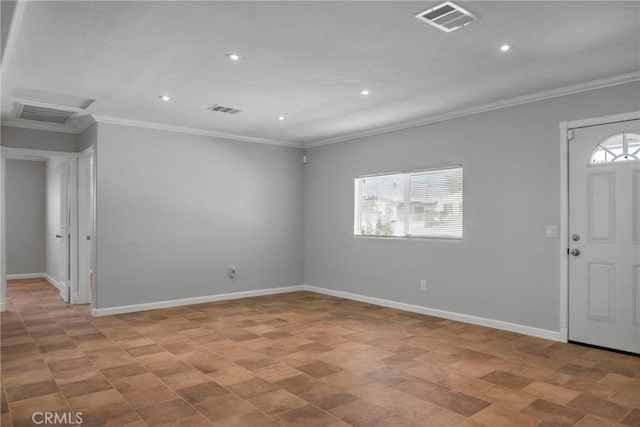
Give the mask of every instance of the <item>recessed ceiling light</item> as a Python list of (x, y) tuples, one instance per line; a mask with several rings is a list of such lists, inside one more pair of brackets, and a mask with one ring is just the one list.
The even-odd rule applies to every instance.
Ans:
[(171, 99), (171, 97), (167, 95), (160, 95), (159, 97), (162, 101), (167, 102), (169, 102)]
[(285, 120), (285, 117), (283, 116), (278, 116), (277, 119), (281, 121)]
[(510, 45), (508, 44), (504, 44), (500, 47), (500, 51), (502, 52), (506, 52), (510, 50)]
[(235, 53), (227, 53), (226, 56), (228, 58), (232, 61), (238, 61), (241, 57), (239, 54)]
[(364, 96), (370, 95), (368, 94), (370, 93), (368, 89), (364, 89), (359, 93)]

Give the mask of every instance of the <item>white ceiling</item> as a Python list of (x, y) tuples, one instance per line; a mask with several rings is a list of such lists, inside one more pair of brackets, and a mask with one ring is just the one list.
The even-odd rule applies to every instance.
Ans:
[[(44, 2), (24, 2), (2, 70), (2, 122), (14, 119), (15, 95), (26, 89), (94, 100), (87, 113), (301, 144), (342, 137), (465, 108), (593, 80), (637, 72), (640, 67), (640, 2), (553, 1), (535, 2), (457, 2), (480, 18), (464, 29), (447, 34), (416, 19), (414, 15), (440, 2), (436, 1), (345, 2), (92, 2)], [(235, 116), (205, 110), (216, 103), (244, 110)], [(224, 54), (234, 51), (243, 56), (239, 62), (230, 62)], [(498, 51), (504, 41), (513, 46), (506, 55)], [(171, 94), (171, 103), (160, 102), (159, 94)], [(365, 87), (372, 92), (367, 98), (358, 93)]]

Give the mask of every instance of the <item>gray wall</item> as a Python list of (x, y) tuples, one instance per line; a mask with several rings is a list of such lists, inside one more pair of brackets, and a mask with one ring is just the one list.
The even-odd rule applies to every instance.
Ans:
[(61, 251), (60, 240), (55, 237), (60, 232), (61, 212), (61, 176), (60, 172), (64, 159), (58, 158), (49, 158), (46, 163), (46, 232), (45, 236), (46, 252), (46, 272), (50, 277), (59, 282), (62, 278), (62, 255)]
[(78, 143), (76, 134), (12, 127), (2, 126), (0, 129), (0, 141), (3, 146), (17, 148), (67, 152), (74, 152), (78, 151)]
[[(97, 162), (97, 270), (96, 307), (101, 308), (303, 284), (303, 262), (304, 174), (300, 149), (223, 140), (207, 137), (98, 123)], [(238, 266), (238, 279), (227, 279), (227, 267), (232, 264)]]
[(45, 271), (45, 234), (46, 196), (46, 163), (41, 161), (7, 160), (5, 173), (6, 231), (7, 274), (22, 274), (41, 273)]
[[(524, 105), (342, 143), (308, 149), (305, 182), (305, 280), (306, 284), (552, 330), (559, 330), (559, 240), (544, 238), (544, 225), (560, 223), (560, 192), (559, 121), (640, 110), (640, 84), (633, 83)], [(353, 236), (354, 178), (359, 175), (454, 165), (464, 166), (464, 240), (448, 241), (365, 238)], [(419, 279), (427, 279), (429, 292), (419, 292)]]

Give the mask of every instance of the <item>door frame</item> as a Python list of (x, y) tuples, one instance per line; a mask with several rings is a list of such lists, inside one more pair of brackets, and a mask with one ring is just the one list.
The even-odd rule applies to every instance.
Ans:
[(569, 143), (573, 136), (573, 130), (575, 129), (640, 119), (640, 111), (634, 111), (623, 113), (578, 120), (564, 121), (559, 123), (560, 135), (560, 226), (559, 241), (560, 271), (560, 317), (559, 322), (561, 339), (568, 343), (569, 319), (569, 256), (568, 252), (570, 239), (569, 234), (570, 230), (569, 205)]
[(77, 161), (79, 153), (64, 152), (8, 147), (2, 146), (0, 152), (1, 157), (0, 184), (0, 265), (0, 312), (6, 311), (6, 245), (5, 220), (6, 216), (5, 207), (5, 180), (6, 160), (28, 160), (45, 161), (53, 157), (71, 160), (70, 176), (71, 218), (71, 224), (70, 228), (71, 238), (70, 259), (71, 263), (70, 267), (71, 269), (70, 292), (73, 292), (74, 288), (78, 286), (78, 249), (77, 240), (78, 230), (77, 207), (77, 187), (78, 183), (77, 170)]

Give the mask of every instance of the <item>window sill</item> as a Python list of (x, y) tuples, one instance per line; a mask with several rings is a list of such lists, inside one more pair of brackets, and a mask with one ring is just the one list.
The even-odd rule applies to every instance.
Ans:
[(427, 236), (393, 236), (371, 235), (362, 235), (354, 234), (353, 236), (356, 238), (371, 239), (396, 240), (409, 240), (432, 241), (445, 241), (462, 242), (463, 238), (461, 237), (449, 237)]

